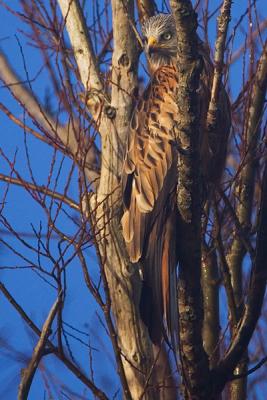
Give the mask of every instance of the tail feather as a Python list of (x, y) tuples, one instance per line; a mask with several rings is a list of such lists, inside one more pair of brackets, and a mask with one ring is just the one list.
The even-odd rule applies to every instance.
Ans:
[(169, 342), (170, 341), (175, 350), (177, 342), (176, 338), (178, 334), (177, 299), (177, 281), (176, 277), (177, 257), (176, 234), (176, 213), (167, 208), (158, 213), (149, 235), (149, 239), (146, 245), (145, 258), (142, 262), (144, 270), (144, 280), (140, 304), (140, 311), (142, 319), (148, 328), (151, 339), (154, 344), (160, 345), (163, 337)]

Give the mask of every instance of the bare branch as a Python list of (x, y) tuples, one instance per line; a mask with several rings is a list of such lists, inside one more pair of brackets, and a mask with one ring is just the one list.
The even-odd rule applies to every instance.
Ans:
[(212, 86), (211, 95), (208, 111), (207, 118), (207, 122), (208, 130), (212, 132), (215, 129), (217, 120), (216, 118), (218, 107), (218, 103), (220, 91), (223, 70), (224, 62), (223, 64), (224, 58), (225, 48), (227, 33), (231, 15), (231, 8), (232, 0), (224, 0), (221, 10), (220, 16), (218, 18), (217, 37), (215, 46), (214, 65), (214, 74)]
[(61, 293), (59, 295), (51, 308), (47, 318), (43, 326), (40, 337), (37, 344), (34, 349), (31, 360), (30, 361), (28, 367), (22, 370), (22, 378), (19, 387), (18, 400), (23, 400), (27, 399), (34, 376), (42, 357), (45, 352), (45, 347), (47, 343), (48, 338), (51, 333), (51, 327), (54, 319), (56, 315), (60, 304), (62, 300), (61, 297)]
[(137, 73), (139, 50), (138, 43), (131, 25), (134, 21), (134, 6), (133, 1), (125, 0), (112, 0), (113, 29), (114, 43), (114, 50), (112, 60), (112, 105), (116, 111), (116, 129), (120, 136), (119, 139), (122, 143), (118, 143), (118, 139), (114, 138), (117, 143), (116, 148), (119, 144), (119, 151), (118, 155), (122, 160), (124, 153), (125, 141), (128, 135), (129, 123), (132, 113), (135, 97), (136, 99), (137, 79)]
[[(263, 178), (260, 214), (255, 256), (253, 263), (247, 304), (245, 306), (243, 314), (238, 327), (234, 333), (230, 346), (224, 358), (219, 364), (217, 371), (220, 376), (220, 385), (224, 385), (227, 380), (244, 354), (250, 341), (261, 311), (266, 285), (266, 270), (265, 263), (267, 255), (266, 252), (266, 225), (267, 211), (266, 207), (267, 203), (267, 165), (265, 161), (265, 169)], [(267, 42), (266, 42), (259, 62), (254, 80), (252, 91), (252, 99), (249, 111), (247, 130), (247, 144), (248, 148), (246, 152), (247, 161), (241, 171), (240, 186), (241, 190), (240, 197), (240, 202), (237, 209), (237, 213), (241, 226), (244, 227), (249, 224), (251, 216), (255, 172), (254, 163), (255, 151), (259, 135), (262, 115), (267, 87)], [(242, 282), (240, 272), (245, 251), (241, 238), (238, 238), (233, 242), (229, 256), (229, 261), (234, 280), (235, 290), (239, 289), (237, 301), (240, 301), (241, 295)]]
[(211, 368), (218, 363), (219, 356), (220, 351), (219, 346), (220, 325), (219, 316), (219, 283), (218, 264), (215, 249), (209, 248), (206, 243), (202, 243), (202, 256), (201, 279), (203, 294), (203, 300), (204, 316), (202, 332), (203, 342), (204, 348), (209, 358), (209, 364)]
[(100, 74), (98, 69), (94, 52), (84, 16), (78, 0), (58, 0), (70, 40), (82, 82), (86, 91), (92, 91), (103, 92), (103, 85), (101, 81)]
[[(53, 345), (53, 344), (48, 338), (47, 343), (51, 349), (54, 355), (63, 362), (70, 371), (89, 388), (92, 392), (98, 398), (102, 400), (108, 400), (108, 398), (103, 391), (96, 387), (92, 381), (88, 379), (81, 369), (79, 368), (63, 354), (59, 351), (57, 347)], [(34, 323), (29, 317), (22, 307), (18, 303), (11, 294), (2, 282), (0, 282), (0, 290), (4, 295), (9, 302), (16, 310), (20, 316), (26, 323), (36, 334), (37, 336), (41, 336), (41, 331)]]
[(62, 152), (63, 150), (63, 148), (59, 146), (54, 142), (53, 142), (35, 130), (28, 126), (14, 115), (3, 103), (0, 103), (0, 110), (1, 110), (5, 113), (7, 117), (17, 125), (25, 130), (25, 131), (30, 133), (38, 139), (42, 141), (47, 144), (60, 149)]
[[(267, 85), (267, 46), (266, 43), (257, 67), (257, 71), (255, 75), (251, 96), (252, 101), (250, 106), (248, 118), (247, 131), (244, 133), (246, 138), (246, 146), (244, 150), (244, 158), (239, 180), (236, 191), (239, 201), (236, 214), (241, 228), (244, 234), (247, 233), (250, 225), (254, 191), (254, 180), (256, 172), (255, 164), (256, 162), (256, 148), (259, 140), (261, 120), (264, 104)], [(236, 303), (240, 304), (242, 296), (242, 290), (241, 271), (242, 263), (245, 253), (248, 249), (241, 236), (239, 234), (233, 241), (228, 256), (229, 264), (231, 271), (233, 284), (235, 288)], [(253, 260), (253, 252), (250, 252)]]
[(155, 11), (155, 2), (152, 0), (137, 0), (137, 5), (139, 18), (141, 23), (142, 23), (148, 18), (154, 15)]
[(217, 382), (220, 385), (219, 390), (223, 387), (227, 380), (231, 376), (234, 369), (244, 353), (245, 352), (250, 341), (259, 317), (261, 313), (262, 306), (266, 288), (267, 270), (266, 266), (267, 254), (267, 248), (266, 244), (267, 240), (267, 226), (266, 222), (267, 218), (267, 164), (265, 161), (265, 167), (263, 181), (263, 187), (261, 199), (259, 226), (256, 248), (256, 256), (253, 265), (248, 296), (248, 301), (245, 307), (245, 311), (235, 335), (232, 340), (229, 348), (223, 359), (215, 370)]
[(74, 127), (71, 123), (66, 126), (60, 125), (58, 121), (55, 121), (53, 117), (48, 114), (40, 104), (32, 92), (27, 89), (24, 84), (17, 76), (8, 62), (4, 54), (0, 52), (0, 78), (6, 86), (32, 119), (45, 134), (50, 138), (52, 142), (59, 143), (59, 147), (62, 143), (75, 160), (84, 160), (84, 156), (86, 158), (85, 162), (91, 174), (91, 179), (95, 180), (98, 176), (97, 168), (98, 164), (97, 154), (94, 148), (94, 143), (85, 154), (83, 154), (84, 148), (89, 146), (81, 146), (82, 143), (77, 140), (81, 135), (78, 134), (79, 129), (78, 125)]
[(170, 4), (175, 17), (177, 33), (177, 45), (179, 49), (177, 59), (177, 63), (179, 78), (179, 84), (177, 102), (181, 119), (177, 128), (177, 139), (181, 150), (178, 155), (178, 177), (177, 194), (178, 208), (184, 221), (189, 224), (192, 220), (194, 207), (199, 194), (197, 188), (198, 176), (195, 175), (198, 168), (194, 168), (199, 162), (196, 156), (199, 152), (198, 144), (199, 136), (199, 130), (196, 116), (197, 112), (197, 97), (196, 92), (199, 86), (199, 79), (202, 66), (198, 52), (198, 40), (196, 32), (197, 26), (197, 17), (192, 7), (191, 1), (170, 0)]
[[(254, 30), (251, 36), (251, 41), (255, 41), (258, 37), (260, 33), (264, 32), (267, 27), (267, 18), (261, 22), (258, 28)], [(242, 44), (232, 55), (229, 62), (232, 64), (236, 62), (241, 56), (245, 50), (246, 49), (246, 45), (244, 44)]]
[(64, 195), (48, 189), (47, 186), (39, 186), (35, 184), (28, 182), (23, 179), (18, 178), (14, 178), (0, 173), (0, 181), (7, 182), (5, 183), (17, 185), (25, 188), (29, 190), (35, 191), (39, 193), (43, 193), (66, 204), (77, 211), (80, 211), (80, 206), (71, 199), (69, 198), (64, 194)]
[(231, 380), (241, 379), (250, 375), (263, 366), (267, 361), (267, 357), (264, 357), (261, 361), (256, 364), (253, 368), (249, 369), (246, 373), (237, 375), (233, 375), (230, 379)]
[(216, 202), (214, 205), (215, 232), (216, 232), (215, 242), (218, 252), (220, 260), (222, 277), (223, 277), (226, 292), (228, 307), (230, 314), (230, 320), (233, 326), (237, 325), (238, 320), (237, 311), (237, 307), (234, 295), (233, 288), (231, 281), (231, 277), (228, 264), (226, 258), (223, 246), (221, 235), (221, 229), (219, 220), (218, 209)]

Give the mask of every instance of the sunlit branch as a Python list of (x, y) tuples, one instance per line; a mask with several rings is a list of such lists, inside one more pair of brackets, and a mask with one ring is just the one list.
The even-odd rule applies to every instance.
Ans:
[(104, 87), (102, 82), (90, 36), (87, 26), (80, 4), (78, 0), (58, 0), (58, 3), (61, 9), (64, 21), (70, 40), (78, 68), (80, 78), (85, 90), (88, 101), (87, 102), (88, 107), (94, 118), (98, 114), (95, 109), (96, 105), (101, 103), (105, 98), (107, 101), (107, 96), (104, 91)]
[(9, 184), (12, 184), (20, 186), (31, 190), (37, 192), (42, 193), (49, 196), (54, 199), (59, 200), (77, 211), (81, 210), (80, 209), (80, 206), (71, 199), (69, 198), (65, 195), (60, 194), (54, 191), (48, 189), (46, 185), (39, 186), (37, 185), (18, 178), (14, 178), (0, 173), (0, 180)]

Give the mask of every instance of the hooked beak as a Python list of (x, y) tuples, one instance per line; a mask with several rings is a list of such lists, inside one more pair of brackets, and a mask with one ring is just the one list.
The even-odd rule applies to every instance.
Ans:
[(154, 52), (158, 43), (156, 38), (154, 36), (150, 36), (148, 39), (147, 44), (147, 51), (150, 56), (152, 52), (153, 54), (153, 50)]
[(147, 45), (149, 46), (147, 47), (153, 47), (157, 44), (157, 40), (154, 36), (150, 36), (148, 39)]

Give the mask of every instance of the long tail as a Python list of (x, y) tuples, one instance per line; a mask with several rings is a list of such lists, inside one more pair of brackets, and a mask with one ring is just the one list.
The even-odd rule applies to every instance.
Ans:
[(176, 339), (178, 332), (178, 328), (177, 277), (177, 256), (176, 233), (176, 212), (172, 211), (168, 205), (164, 210), (160, 210), (156, 217), (146, 246), (145, 257), (142, 259), (144, 279), (143, 287), (140, 304), (140, 311), (142, 319), (148, 328), (151, 339), (154, 344), (160, 345), (163, 337), (169, 341), (176, 348), (177, 343)]

